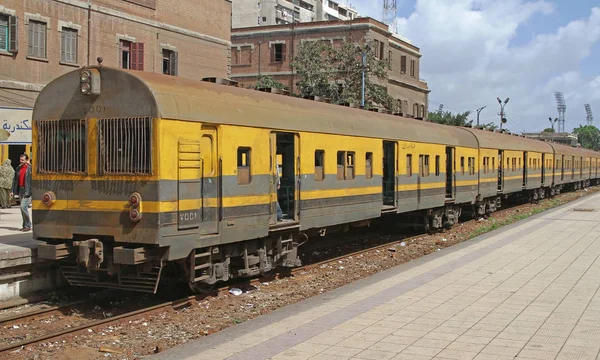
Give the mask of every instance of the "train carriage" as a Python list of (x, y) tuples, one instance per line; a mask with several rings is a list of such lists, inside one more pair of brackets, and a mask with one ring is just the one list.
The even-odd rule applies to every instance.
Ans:
[[(66, 279), (73, 285), (107, 287), (155, 292), (164, 273), (186, 281), (196, 290), (230, 278), (255, 276), (281, 266), (299, 266), (298, 248), (309, 236), (363, 226), (383, 215), (434, 230), (457, 223), (463, 209), (483, 206), (483, 213), (495, 210), (498, 197), (542, 189), (550, 179), (542, 165), (555, 154), (551, 145), (513, 136), (417, 121), (400, 117), (222, 85), (150, 73), (95, 66), (69, 72), (47, 85), (38, 97), (33, 114), (33, 152), (38, 160), (33, 168), (33, 237), (46, 242), (37, 249), (39, 258), (57, 260)], [(562, 149), (564, 156), (574, 156), (570, 150)]]

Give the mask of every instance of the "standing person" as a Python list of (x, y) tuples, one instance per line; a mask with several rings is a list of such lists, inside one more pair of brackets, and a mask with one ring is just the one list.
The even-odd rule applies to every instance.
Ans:
[(26, 154), (22, 154), (20, 157), (20, 166), (16, 169), (13, 181), (12, 188), (11, 197), (15, 195), (13, 194), (18, 192), (20, 200), (20, 206), (23, 219), (23, 227), (20, 231), (26, 232), (31, 230), (31, 220), (29, 216), (28, 208), (31, 201), (31, 167), (28, 161), (30, 157)]
[(11, 199), (10, 194), (12, 187), (15, 172), (11, 164), (11, 160), (7, 159), (0, 167), (0, 207), (3, 209), (10, 208), (11, 204)]

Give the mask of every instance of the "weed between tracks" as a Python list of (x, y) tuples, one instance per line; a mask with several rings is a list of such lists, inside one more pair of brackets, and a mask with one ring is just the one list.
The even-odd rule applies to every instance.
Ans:
[[(382, 249), (374, 250), (295, 273), (293, 277), (269, 281), (248, 289), (241, 296), (224, 295), (195, 302), (190, 306), (178, 310), (171, 309), (134, 320), (101, 328), (95, 331), (67, 338), (65, 342), (48, 342), (30, 346), (11, 354), (11, 360), (22, 359), (134, 359), (194, 340), (302, 300), (334, 289), (436, 251), (468, 240), (480, 235), (590, 194), (600, 191), (600, 186), (588, 190), (562, 194), (553, 199), (546, 199), (535, 205), (527, 204), (499, 211), (489, 219), (478, 221), (474, 220), (459, 224), (451, 230), (443, 233), (407, 239), (403, 247), (399, 240)], [(100, 352), (101, 347), (115, 348), (123, 353), (113, 354)]]

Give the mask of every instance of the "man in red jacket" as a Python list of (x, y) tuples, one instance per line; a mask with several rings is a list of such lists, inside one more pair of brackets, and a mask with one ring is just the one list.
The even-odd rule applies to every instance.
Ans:
[(26, 154), (20, 155), (20, 166), (16, 169), (13, 181), (12, 191), (10, 195), (12, 199), (15, 193), (19, 194), (21, 212), (23, 219), (23, 226), (21, 231), (26, 232), (31, 230), (31, 221), (28, 210), (29, 205), (31, 202), (31, 167), (28, 161), (30, 157)]

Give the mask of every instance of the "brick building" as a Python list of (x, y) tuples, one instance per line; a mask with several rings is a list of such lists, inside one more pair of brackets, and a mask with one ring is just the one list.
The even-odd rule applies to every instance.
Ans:
[[(1, 0), (0, 5), (0, 108), (31, 108), (43, 86), (60, 75), (86, 65), (95, 65), (97, 57), (103, 57), (103, 65), (169, 74), (196, 79), (209, 76), (226, 78), (230, 76), (231, 0), (202, 0), (202, 6), (195, 0)], [(6, 158), (6, 144), (0, 150), (0, 158)], [(15, 148), (11, 152), (11, 158), (20, 151)], [(21, 140), (18, 145), (25, 146)]]
[(402, 115), (426, 120), (427, 116), (429, 90), (426, 82), (419, 78), (421, 52), (419, 48), (413, 45), (409, 41), (389, 32), (386, 25), (371, 18), (358, 18), (353, 20), (316, 22), (232, 29), (232, 78), (245, 87), (255, 84), (259, 75), (270, 76), (289, 87), (291, 92), (297, 92), (296, 84), (299, 80), (291, 66), (297, 46), (303, 42), (317, 40), (330, 42), (334, 45), (341, 41), (374, 42), (376, 57), (390, 62), (387, 83), (381, 85), (387, 86), (388, 93), (401, 104)]

